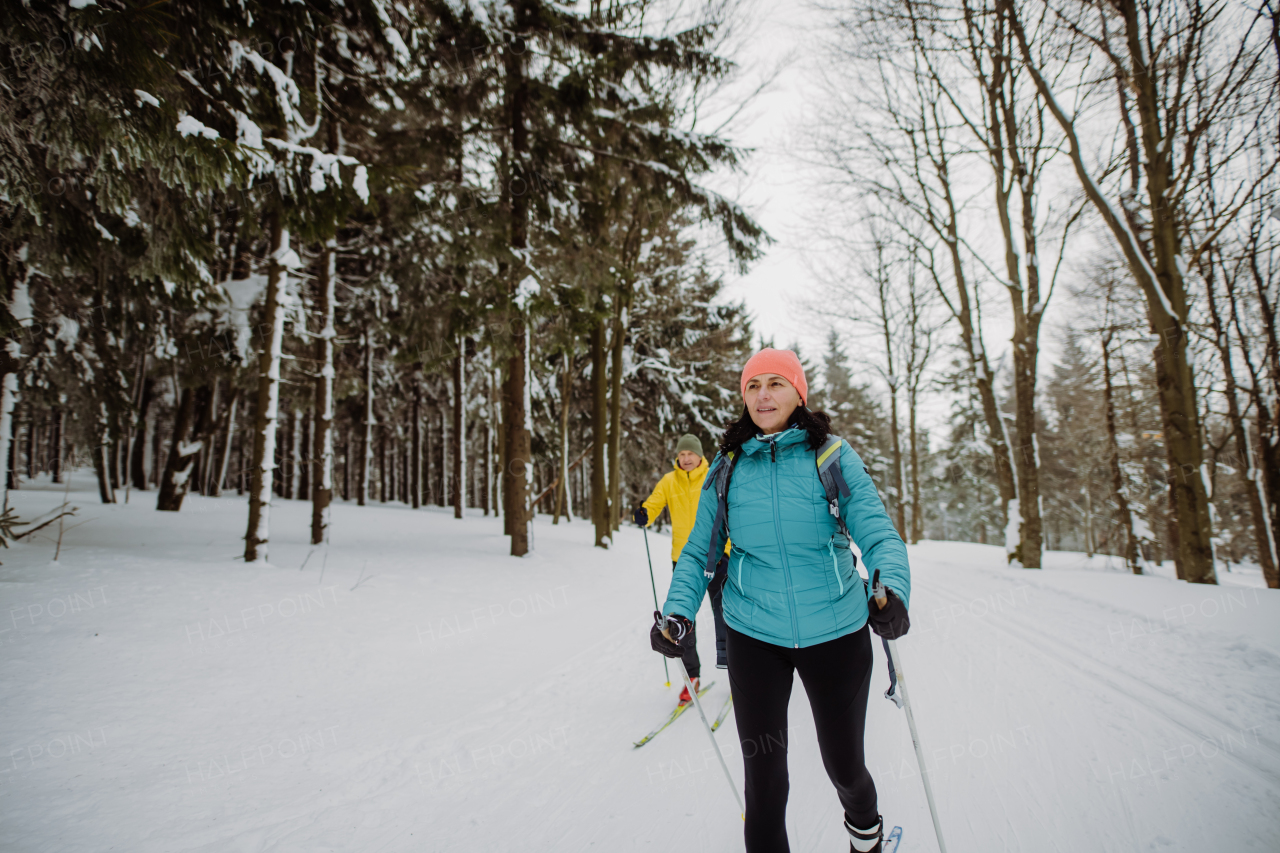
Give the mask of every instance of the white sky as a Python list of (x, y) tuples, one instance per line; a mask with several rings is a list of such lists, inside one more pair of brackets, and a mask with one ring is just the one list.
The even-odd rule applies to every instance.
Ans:
[(777, 241), (745, 276), (730, 275), (726, 298), (744, 300), (751, 313), (756, 334), (774, 338), (779, 347), (797, 340), (812, 357), (823, 349), (826, 330), (816, 328), (804, 318), (796, 299), (816, 284), (803, 262), (804, 241), (805, 188), (813, 176), (792, 152), (803, 126), (808, 79), (812, 71), (802, 53), (812, 15), (802, 4), (755, 2), (756, 24), (748, 34), (740, 56), (745, 78), (733, 94), (749, 93), (777, 68), (783, 68), (777, 78), (732, 125), (728, 135), (738, 146), (752, 150), (743, 173), (729, 177), (717, 186), (727, 195), (736, 198)]
[[(798, 342), (811, 362), (818, 362), (825, 348), (826, 326), (805, 313), (802, 302), (820, 293), (820, 285), (806, 265), (805, 254), (816, 250), (805, 224), (820, 191), (816, 169), (804, 163), (801, 154), (805, 132), (822, 110), (816, 63), (821, 61), (812, 33), (822, 26), (821, 14), (804, 3), (776, 3), (754, 0), (753, 21), (736, 55), (744, 77), (734, 89), (721, 95), (725, 117), (739, 100), (781, 65), (781, 74), (724, 133), (739, 147), (752, 149), (743, 171), (736, 175), (718, 175), (710, 185), (743, 205), (776, 241), (746, 275), (728, 274), (725, 299), (745, 301), (757, 336), (771, 337), (779, 347)], [(992, 291), (984, 293), (983, 314), (985, 344), (994, 365), (1007, 350), (1010, 330), (1004, 293)], [(1040, 334), (1042, 377), (1052, 366), (1062, 329), (1073, 320), (1064, 280), (1055, 293)], [(945, 418), (948, 400), (933, 399), (925, 406), (933, 423)], [(716, 127), (717, 118), (700, 122), (702, 130)], [(1064, 269), (1064, 278), (1070, 280), (1071, 271)], [(847, 349), (857, 348), (850, 339)]]

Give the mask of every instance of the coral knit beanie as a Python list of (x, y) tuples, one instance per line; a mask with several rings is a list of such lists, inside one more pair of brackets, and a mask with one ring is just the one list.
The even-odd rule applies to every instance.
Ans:
[(747, 384), (751, 378), (763, 374), (773, 373), (782, 376), (792, 383), (798, 390), (802, 404), (806, 404), (808, 391), (804, 370), (798, 357), (793, 351), (764, 348), (751, 357), (744, 367), (741, 378), (741, 390), (744, 397)]

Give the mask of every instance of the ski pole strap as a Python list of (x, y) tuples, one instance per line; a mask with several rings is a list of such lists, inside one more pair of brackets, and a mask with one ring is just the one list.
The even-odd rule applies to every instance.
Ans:
[(714, 487), (716, 492), (717, 500), (716, 512), (712, 526), (704, 568), (704, 575), (708, 580), (714, 577), (716, 566), (728, 535), (727, 526), (727, 491), (733, 468), (736, 463), (736, 454), (732, 451), (719, 459), (713, 470), (705, 477), (703, 490)]

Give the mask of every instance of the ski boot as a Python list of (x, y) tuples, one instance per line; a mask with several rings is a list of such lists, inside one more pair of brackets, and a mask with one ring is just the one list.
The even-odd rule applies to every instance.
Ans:
[[(692, 701), (687, 685), (685, 686), (680, 695), (678, 705), (685, 705)], [(699, 689), (700, 683), (699, 677), (694, 677), (690, 679), (696, 692)]]
[(850, 822), (846, 814), (844, 822), (844, 826), (850, 836), (850, 853), (882, 853), (883, 819), (877, 814), (877, 821), (872, 827), (865, 829), (855, 828)]

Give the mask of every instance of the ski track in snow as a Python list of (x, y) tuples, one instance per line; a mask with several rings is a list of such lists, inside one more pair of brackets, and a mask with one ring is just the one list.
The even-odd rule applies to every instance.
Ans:
[[(1222, 730), (1233, 731), (1235, 725), (1221, 718), (1213, 711), (1183, 699), (1171, 690), (1158, 687), (1140, 677), (1074, 649), (1067, 643), (1045, 632), (1037, 636), (1033, 627), (1014, 616), (1007, 616), (1004, 624), (993, 624), (989, 627), (1037, 649), (1046, 656), (1073, 669), (1085, 677), (1123, 697), (1130, 699), (1135, 691), (1145, 699), (1141, 709), (1156, 715), (1201, 741), (1217, 737)], [(1275, 785), (1280, 778), (1280, 754), (1268, 739), (1260, 735), (1256, 744), (1260, 761), (1255, 762), (1248, 752), (1224, 754), (1256, 773), (1264, 783)], [(934, 584), (939, 591), (946, 590), (943, 596), (955, 602), (963, 602), (963, 595), (941, 584)], [(1119, 682), (1128, 682), (1128, 689)]]
[[(0, 847), (7, 851), (358, 851), (362, 853), (437, 851), (742, 850), (741, 819), (700, 720), (691, 711), (638, 751), (631, 744), (671, 711), (680, 684), (664, 689), (661, 660), (647, 644), (653, 600), (640, 532), (624, 526), (609, 553), (591, 548), (587, 524), (536, 522), (533, 555), (512, 560), (498, 520), (393, 504), (334, 504), (331, 549), (308, 558), (309, 503), (274, 500), (270, 567), (237, 561), (246, 518), (245, 499), (189, 497), (180, 514), (154, 512), (155, 492), (132, 493), (129, 505), (101, 506), (89, 473), (80, 471), (71, 497), (88, 523), (67, 532), (60, 564), (51, 566), (51, 528), (0, 553), (0, 732)], [(1280, 788), (1280, 598), (1237, 572), (1222, 580), (1251, 586), (1194, 587), (1162, 578), (1134, 578), (1073, 554), (1046, 554), (1046, 571), (1009, 570), (999, 547), (929, 541), (913, 547), (912, 629), (899, 648), (949, 849), (1029, 851), (1197, 851), (1218, 845), (1249, 852), (1280, 849), (1280, 825), (1270, 816)], [(937, 849), (903, 712), (882, 697), (888, 678), (878, 639), (867, 724), (867, 756), (887, 825), (903, 825), (906, 851)], [(797, 679), (792, 692), (789, 833), (796, 853), (848, 850), (838, 802), (821, 766), (804, 689)], [(699, 633), (709, 714), (727, 697), (728, 673), (716, 670), (709, 606), (704, 602)], [(20, 517), (32, 519), (62, 502), (62, 489), (42, 480), (10, 493)], [(716, 736), (737, 785), (743, 768), (731, 713)], [(659, 599), (670, 579), (667, 538), (652, 536)]]

